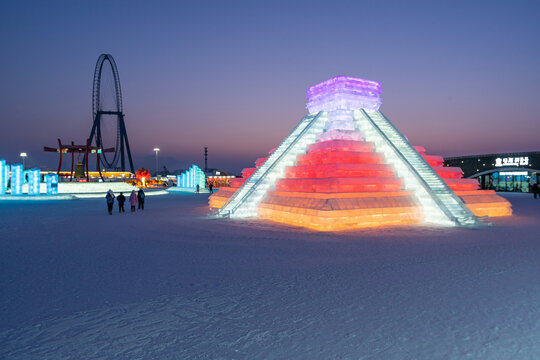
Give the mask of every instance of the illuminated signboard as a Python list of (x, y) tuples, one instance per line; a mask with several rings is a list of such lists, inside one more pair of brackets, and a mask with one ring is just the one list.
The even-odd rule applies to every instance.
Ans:
[(495, 162), (495, 166), (497, 167), (516, 166), (525, 166), (529, 165), (529, 158), (527, 157), (508, 157), (504, 158), (496, 158)]
[(501, 171), (499, 174), (502, 176), (527, 176), (528, 174), (528, 172), (526, 171)]

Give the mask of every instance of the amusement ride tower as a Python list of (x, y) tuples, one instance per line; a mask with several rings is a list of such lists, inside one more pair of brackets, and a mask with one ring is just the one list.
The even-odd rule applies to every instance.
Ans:
[[(93, 82), (93, 124), (89, 138), (89, 146), (94, 142), (97, 147), (111, 146), (113, 141), (115, 150), (112, 157), (107, 158), (104, 152), (100, 158), (103, 168), (108, 169), (126, 171), (126, 157), (129, 162), (130, 172), (135, 173), (129, 145), (122, 106), (122, 98), (119, 75), (116, 64), (111, 54), (101, 54), (96, 64)], [(102, 75), (106, 61), (110, 66), (112, 73), (111, 85), (112, 89), (112, 104), (108, 103), (111, 99), (104, 94), (102, 90)]]

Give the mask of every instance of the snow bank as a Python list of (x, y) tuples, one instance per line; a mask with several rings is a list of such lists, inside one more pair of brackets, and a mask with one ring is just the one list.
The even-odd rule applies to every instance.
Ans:
[[(121, 192), (128, 194), (134, 190), (138, 192), (139, 188), (124, 182), (110, 182), (96, 183), (92, 182), (88, 183), (82, 182), (60, 182), (58, 189), (59, 195), (55, 196), (46, 195), (46, 184), (40, 183), (40, 195), (27, 195), (28, 191), (28, 184), (23, 184), (23, 195), (11, 196), (11, 194), (0, 196), (0, 201), (18, 201), (37, 200), (42, 201), (69, 200), (73, 200), (81, 198), (103, 198), (109, 189), (113, 191), (117, 195)], [(144, 188), (145, 194), (149, 196), (164, 195), (168, 193), (166, 189), (152, 188)]]

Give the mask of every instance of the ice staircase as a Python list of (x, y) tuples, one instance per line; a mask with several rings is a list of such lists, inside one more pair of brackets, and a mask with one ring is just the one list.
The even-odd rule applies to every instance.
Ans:
[(316, 136), (324, 131), (324, 126), (328, 118), (326, 112), (320, 112), (317, 114), (310, 114), (303, 118), (293, 130), (269, 156), (263, 164), (253, 173), (216, 214), (215, 216), (235, 218), (252, 217), (257, 216), (257, 210), (259, 204), (269, 189), (274, 186), (277, 179), (283, 177), (287, 166), (293, 165), (298, 155), (307, 152), (307, 146), (316, 141)]
[(377, 150), (384, 154), (388, 162), (393, 165), (398, 175), (404, 179), (404, 185), (407, 190), (413, 191), (416, 197), (424, 209), (425, 221), (437, 224), (454, 226), (479, 226), (480, 222), (461, 200), (446, 184), (435, 171), (407, 140), (380, 111), (372, 111), (361, 109), (355, 111), (354, 116), (357, 126), (366, 135), (366, 140), (374, 142)]

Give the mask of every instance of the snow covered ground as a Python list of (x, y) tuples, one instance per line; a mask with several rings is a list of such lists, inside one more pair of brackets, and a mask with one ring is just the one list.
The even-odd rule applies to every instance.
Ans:
[(172, 194), (148, 198), (144, 212), (106, 215), (105, 199), (47, 202), (0, 202), (0, 359), (505, 359), (540, 359), (540, 201), (527, 194), (504, 195), (513, 203), (515, 217), (494, 219), (493, 226), (478, 230), (419, 227), (386, 229), (327, 234), (251, 221), (210, 220), (205, 218), (207, 194)]

